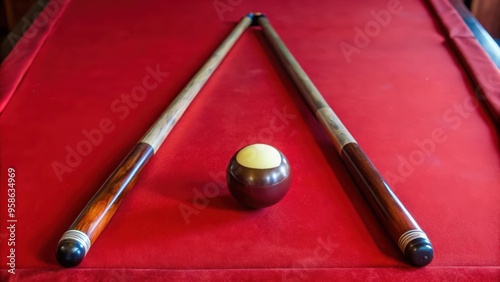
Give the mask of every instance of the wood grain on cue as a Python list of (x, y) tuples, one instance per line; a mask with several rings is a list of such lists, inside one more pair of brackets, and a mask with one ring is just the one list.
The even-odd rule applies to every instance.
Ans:
[(337, 116), (327, 103), (321, 94), (285, 45), (264, 15), (260, 15), (255, 19), (262, 28), (265, 36), (310, 108), (335, 146), (364, 196), (387, 231), (392, 239), (411, 263), (417, 266), (426, 266), (432, 261), (434, 252), (431, 244), (428, 238), (392, 191), (387, 183)]
[(156, 152), (192, 101), (241, 35), (251, 24), (254, 15), (250, 14), (242, 19), (185, 87), (151, 127), (145, 135), (105, 182), (83, 210), (71, 226), (69, 230), (64, 233), (57, 246), (56, 257), (59, 263), (67, 268), (80, 264), (99, 235), (103, 230), (117, 209), (126, 194), (135, 183), (142, 169), (147, 162)]

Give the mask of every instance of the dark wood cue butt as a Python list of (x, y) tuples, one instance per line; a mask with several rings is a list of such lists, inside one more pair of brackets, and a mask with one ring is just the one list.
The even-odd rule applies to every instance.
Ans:
[(339, 153), (363, 194), (393, 240), (398, 246), (408, 260), (415, 266), (426, 266), (433, 260), (433, 248), (428, 238), (391, 190), (386, 182), (328, 104), (311, 80), (304, 71), (269, 22), (265, 15), (260, 14), (254, 17), (254, 21), (258, 23), (262, 28), (266, 38), (274, 50), (282, 64), (311, 110), (313, 112)]
[(128, 156), (124, 160), (95, 195), (80, 214), (68, 231), (64, 233), (58, 244), (56, 255), (58, 262), (65, 267), (77, 266), (84, 258), (91, 246), (102, 231), (117, 209), (126, 193), (135, 183), (142, 169), (151, 156), (156, 152), (189, 105), (218, 66), (241, 35), (251, 25), (254, 14), (244, 16), (206, 62), (150, 128)]
[(350, 173), (355, 180), (358, 187), (395, 243), (396, 241), (401, 250), (408, 259), (416, 266), (424, 266), (430, 263), (433, 258), (433, 249), (430, 242), (410, 214), (392, 191), (387, 183), (357, 143), (348, 143), (342, 149), (341, 156)]
[(100, 188), (67, 231), (62, 236), (58, 244), (56, 255), (58, 262), (65, 267), (70, 267), (78, 265), (84, 258), (91, 246), (110, 220), (126, 194), (137, 181), (139, 175), (144, 166), (153, 155), (154, 151), (151, 145), (144, 143), (138, 143)]

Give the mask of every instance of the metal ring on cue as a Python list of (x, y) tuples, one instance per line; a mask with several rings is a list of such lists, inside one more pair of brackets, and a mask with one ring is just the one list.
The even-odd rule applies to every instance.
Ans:
[(401, 236), (398, 241), (398, 245), (401, 250), (404, 254), (407, 247), (410, 242), (416, 239), (424, 239), (428, 240), (427, 236), (423, 231), (418, 229), (413, 229), (415, 230), (410, 230), (401, 235)]
[(68, 230), (64, 233), (59, 241), (60, 242), (66, 240), (70, 240), (75, 241), (81, 244), (82, 244), (84, 251), (84, 255), (86, 255), (89, 250), (91, 246), (91, 243), (89, 237), (84, 233), (78, 230)]

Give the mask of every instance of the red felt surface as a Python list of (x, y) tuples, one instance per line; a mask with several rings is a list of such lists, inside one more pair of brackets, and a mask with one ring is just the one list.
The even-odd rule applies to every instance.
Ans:
[[(336, 2), (199, 1), (99, 2), (72, 0), (39, 52), (0, 118), (1, 140), (1, 279), (70, 280), (154, 280), (160, 278), (191, 280), (281, 280), (380, 279), (389, 280), (498, 279), (500, 272), (500, 175), (497, 131), (487, 111), (472, 98), (474, 88), (427, 5), (417, 1), (400, 1), (400, 11), (358, 52), (346, 57), (339, 45), (344, 42), (354, 46), (355, 30), (374, 20), (371, 11), (388, 10), (387, 0)], [(145, 169), (138, 182), (78, 269), (62, 270), (53, 258), (57, 241), (106, 178), (245, 13), (263, 11), (302, 66), (430, 238), (436, 251), (434, 262), (423, 270), (410, 267), (374, 217), (334, 150), (281, 67), (258, 28), (245, 32)], [(231, 198), (222, 177), (231, 155), (245, 143), (266, 142), (280, 149), (290, 161), (294, 178), (289, 193), (280, 203), (266, 210), (247, 211)], [(7, 217), (6, 172), (10, 166), (16, 169), (16, 275), (7, 274)], [(123, 97), (136, 91), (156, 68), (161, 73), (155, 86), (139, 101), (125, 102)], [(94, 142), (81, 158), (67, 160), (68, 151), (75, 149)], [(95, 140), (86, 136), (107, 122), (106, 133)], [(53, 168), (55, 163), (67, 165), (70, 171), (58, 175)], [(187, 209), (196, 211), (186, 218), (181, 211)]]
[[(14, 46), (9, 54), (2, 62), (0, 66), (0, 115), (16, 91), (24, 76), (36, 56), (46, 40), (51, 33), (53, 28), (57, 23), (60, 17), (64, 12), (70, 0), (53, 0), (47, 4), (41, 12), (37, 14), (35, 19), (23, 17), (21, 21), (24, 34), (20, 37), (13, 33), (9, 34), (5, 40)], [(41, 5), (38, 2), (34, 5)]]

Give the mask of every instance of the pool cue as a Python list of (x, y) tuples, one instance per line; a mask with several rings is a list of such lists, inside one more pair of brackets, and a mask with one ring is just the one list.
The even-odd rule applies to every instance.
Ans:
[(126, 194), (136, 182), (140, 173), (147, 162), (156, 152), (189, 105), (241, 35), (251, 24), (253, 15), (249, 14), (242, 19), (201, 68), (188, 83), (137, 144), (100, 188), (70, 227), (62, 236), (58, 244), (56, 254), (57, 262), (66, 267), (72, 267), (80, 264), (99, 235), (103, 230), (117, 209)]
[(285, 45), (271, 25), (265, 15), (259, 14), (254, 19), (262, 28), (266, 38), (303, 97), (341, 156), (347, 167), (361, 191), (393, 240), (398, 246), (408, 260), (415, 266), (425, 266), (433, 260), (433, 248), (428, 238), (410, 214), (392, 191), (387, 183), (325, 100), (321, 94)]

